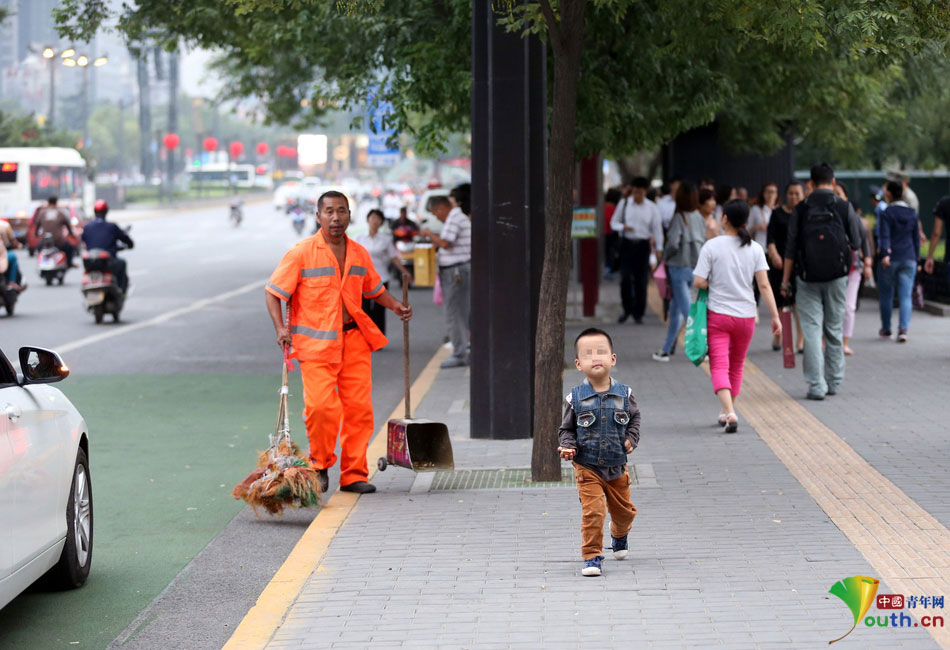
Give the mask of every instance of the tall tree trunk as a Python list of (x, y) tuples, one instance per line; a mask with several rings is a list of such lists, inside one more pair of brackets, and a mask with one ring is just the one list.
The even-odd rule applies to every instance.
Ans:
[(534, 430), (532, 458), (532, 480), (537, 481), (560, 481), (560, 462), (557, 450), (557, 432), (561, 421), (566, 301), (571, 262), (571, 232), (574, 180), (577, 89), (584, 32), (586, 0), (564, 0), (559, 4), (560, 21), (556, 22), (546, 1), (542, 0), (546, 14), (549, 38), (554, 56), (554, 85), (548, 153), (549, 178), (545, 201), (546, 224), (544, 257), (536, 334)]

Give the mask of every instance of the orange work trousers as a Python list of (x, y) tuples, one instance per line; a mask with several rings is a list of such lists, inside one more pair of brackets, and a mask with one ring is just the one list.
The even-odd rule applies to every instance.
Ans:
[(327, 363), (315, 361), (300, 361), (305, 406), (303, 413), (310, 445), (310, 460), (314, 468), (323, 469), (333, 466), (337, 459), (335, 452), (338, 433), (341, 447), (341, 486), (368, 480), (367, 450), (373, 431), (374, 422), (372, 401), (371, 349), (357, 328), (343, 332), (344, 342), (342, 357), (340, 363)]
[(618, 538), (628, 534), (638, 510), (632, 503), (630, 489), (631, 479), (627, 470), (618, 478), (612, 481), (605, 481), (595, 472), (574, 462), (574, 473), (582, 509), (582, 555), (585, 560), (603, 555), (603, 529), (606, 512), (610, 514), (610, 527), (612, 536)]

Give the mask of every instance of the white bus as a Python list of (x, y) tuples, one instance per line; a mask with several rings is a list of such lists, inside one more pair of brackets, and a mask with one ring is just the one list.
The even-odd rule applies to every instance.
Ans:
[(57, 196), (61, 206), (74, 208), (82, 214), (90, 213), (95, 191), (94, 184), (86, 179), (86, 164), (77, 150), (57, 147), (0, 148), (0, 218), (8, 219), (16, 232), (25, 228), (35, 209), (51, 196)]
[(227, 187), (250, 188), (254, 186), (256, 174), (255, 166), (250, 164), (226, 163), (207, 163), (197, 167), (192, 167), (187, 170), (189, 184), (192, 188), (200, 186), (207, 187)]

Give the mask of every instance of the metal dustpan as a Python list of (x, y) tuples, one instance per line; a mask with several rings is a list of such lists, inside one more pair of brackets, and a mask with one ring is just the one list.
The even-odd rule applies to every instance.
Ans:
[[(378, 469), (383, 472), (390, 464), (417, 471), (454, 470), (454, 458), (448, 430), (445, 424), (425, 419), (411, 419), (410, 392), (409, 322), (403, 321), (404, 351), (405, 417), (389, 420), (387, 430), (387, 455), (378, 459)], [(402, 285), (403, 305), (408, 305), (408, 288), (404, 278)]]

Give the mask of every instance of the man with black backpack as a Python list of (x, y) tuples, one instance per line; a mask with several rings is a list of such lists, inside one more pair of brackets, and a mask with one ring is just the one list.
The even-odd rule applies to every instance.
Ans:
[[(804, 374), (808, 388), (807, 399), (819, 400), (836, 393), (844, 379), (845, 369), (842, 329), (846, 305), (846, 288), (854, 252), (861, 246), (861, 222), (850, 203), (836, 196), (834, 170), (826, 163), (820, 163), (811, 168), (811, 179), (814, 189), (807, 199), (798, 204), (789, 222), (787, 245), (784, 256), (782, 289), (783, 295), (791, 295), (792, 272), (797, 270), (796, 299), (804, 337)], [(821, 348), (824, 336), (824, 354)]]

